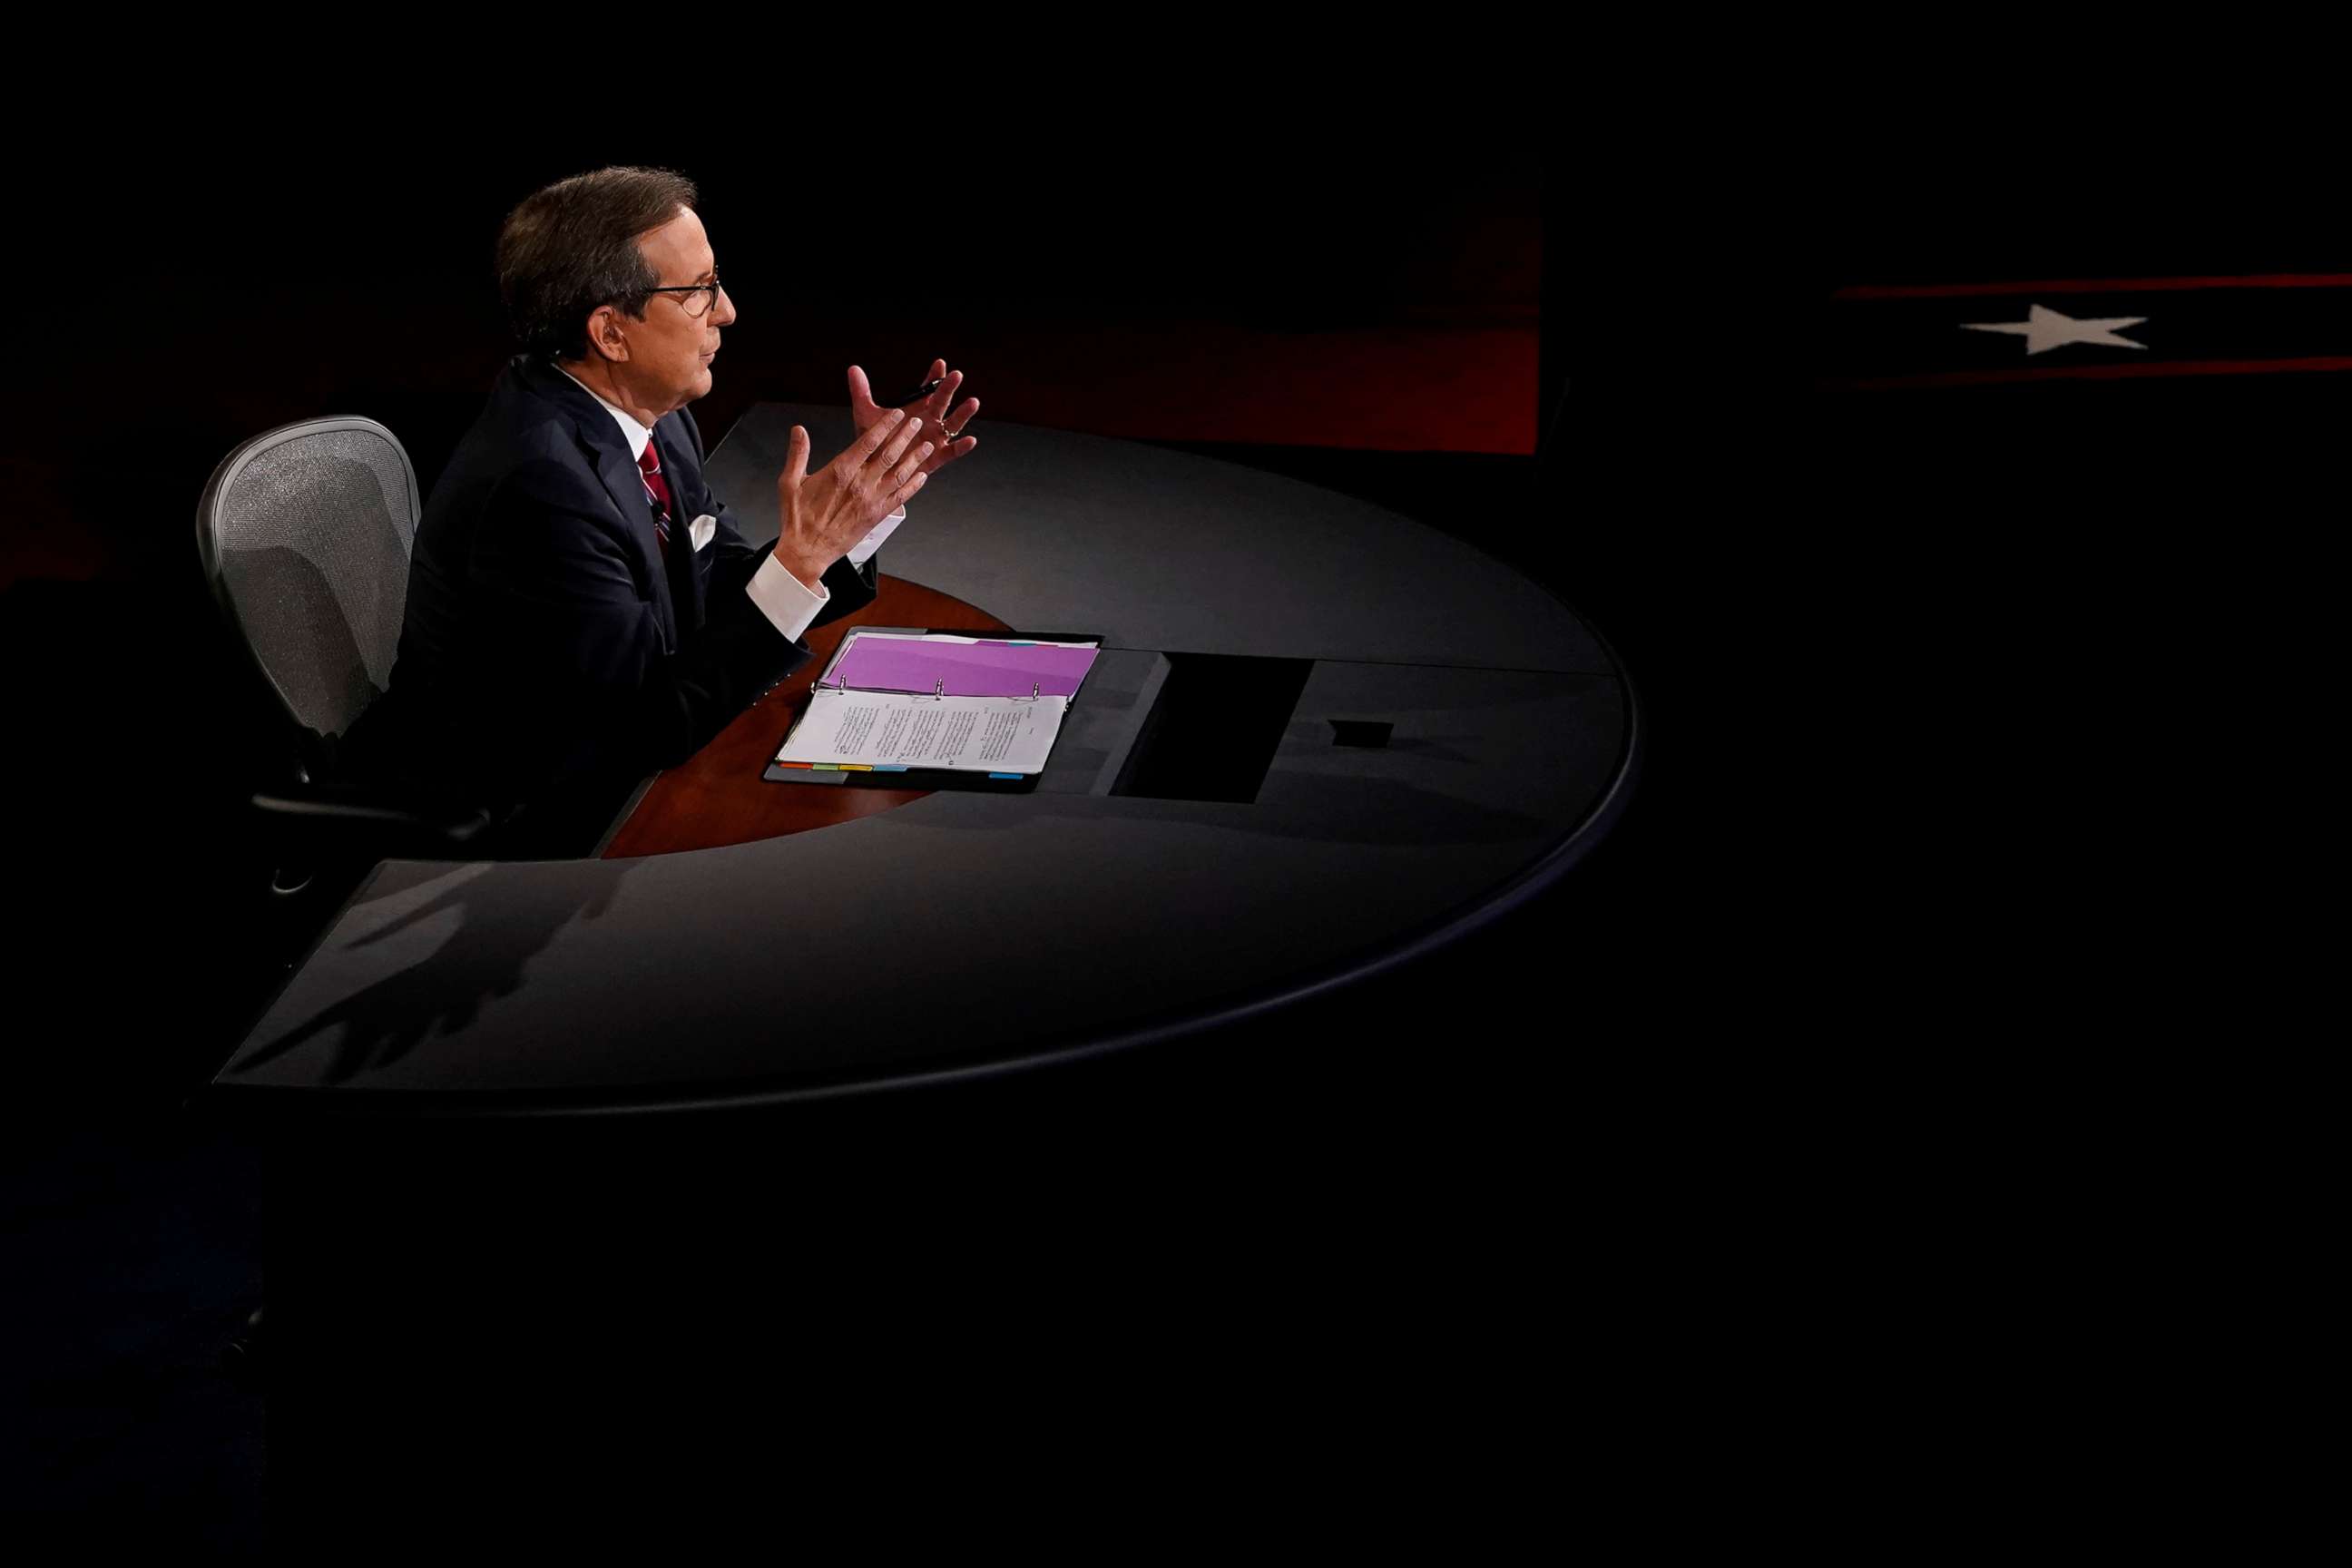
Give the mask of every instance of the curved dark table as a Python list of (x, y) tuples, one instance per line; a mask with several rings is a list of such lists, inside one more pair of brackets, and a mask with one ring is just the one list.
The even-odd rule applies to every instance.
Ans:
[[(1021, 630), (1100, 633), (1105, 646), (1035, 793), (1005, 797), (940, 790), (889, 811), (770, 841), (631, 859), (497, 863), (386, 862), (365, 881), (215, 1079), (215, 1094), (267, 1119), (357, 1110), (426, 1116), (746, 1105), (955, 1075), (1188, 1033), (1376, 970), (1402, 955), (1460, 937), (1562, 872), (1615, 819), (1636, 768), (1638, 731), (1624, 674), (1595, 635), (1550, 593), (1471, 546), (1375, 506), (1253, 469), (1126, 442), (990, 422), (981, 449), (920, 498), (882, 554), (886, 573), (961, 598)], [(1252, 800), (1206, 801), (1112, 793), (1154, 703), (1176, 679), (1195, 697), (1223, 670), (1200, 655), (1298, 662), (1235, 668), (1306, 677)], [(773, 481), (795, 420), (826, 453), (851, 437), (845, 410), (761, 404), (712, 454), (711, 480), (755, 542), (775, 533)], [(1334, 719), (1389, 722), (1386, 746), (1335, 745)]]
[[(1031, 632), (1098, 632), (1106, 643), (1034, 794), (929, 793), (883, 811), (756, 842), (620, 859), (380, 866), (268, 1008), (204, 1100), (264, 1134), (272, 1530), (280, 1541), (341, 1550), (357, 1521), (426, 1548), (488, 1515), (541, 1548), (563, 1531), (604, 1549), (625, 1512), (656, 1538), (724, 1518), (760, 1540), (816, 1502), (869, 1519), (1053, 1495), (1054, 1517), (1213, 1519), (1311, 1494), (1391, 1526), (1407, 1498), (1450, 1538), (1522, 1456), (1449, 1391), (1521, 1386), (1555, 1327), (1546, 1283), (1556, 1141), (1548, 1097), (1498, 1081), (1501, 1060), (1549, 1061), (1551, 1041), (1492, 1040), (1476, 1072), (1349, 981), (1464, 934), (1563, 871), (1613, 820), (1639, 754), (1632, 700), (1608, 650), (1552, 595), (1474, 549), (1376, 507), (1246, 468), (1125, 443), (991, 423), (977, 455), (921, 497), (884, 552), (886, 570)], [(1146, 721), (1239, 679), (1304, 682), (1268, 719), (1263, 775), (1235, 801), (1120, 793), (1130, 756), (1166, 733)], [(760, 538), (795, 418), (826, 452), (848, 440), (845, 412), (763, 405), (713, 454), (712, 483)], [(1368, 1028), (1339, 1039), (1279, 1003), (1328, 986), (1374, 999)], [(1392, 724), (1386, 746), (1336, 745), (1332, 720)], [(1346, 1490), (1309, 1494), (1299, 1466), (1308, 1455), (1347, 1472)], [(1213, 1473), (1184, 1434), (1214, 1431)], [(850, 790), (744, 778), (747, 790)], [(1553, 1005), (1549, 968), (1525, 995)]]

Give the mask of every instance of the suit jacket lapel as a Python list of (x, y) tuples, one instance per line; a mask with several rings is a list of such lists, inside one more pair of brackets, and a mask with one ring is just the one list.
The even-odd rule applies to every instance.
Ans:
[[(635, 456), (627, 452), (620, 431), (610, 412), (558, 369), (519, 355), (518, 363), (532, 388), (572, 414), (579, 437), (623, 524), (623, 536), (635, 557), (639, 574), (650, 587), (667, 647), (674, 651), (680, 646), (679, 621), (670, 585), (670, 575), (662, 560), (651, 507)], [(667, 444), (663, 445), (662, 458), (666, 469), (671, 462)]]
[[(678, 623), (670, 585), (670, 573), (663, 562), (652, 509), (642, 473), (634, 458), (625, 453), (620, 432), (609, 415), (600, 407), (595, 412), (603, 423), (603, 437), (594, 445), (597, 475), (615, 503), (623, 519), (630, 523), (626, 535), (644, 561), (668, 648), (675, 651), (680, 644)], [(673, 542), (677, 536), (673, 518)]]

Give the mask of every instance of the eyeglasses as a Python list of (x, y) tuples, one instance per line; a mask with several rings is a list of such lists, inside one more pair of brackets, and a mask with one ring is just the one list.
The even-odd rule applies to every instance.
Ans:
[(706, 284), (658, 287), (647, 290), (648, 294), (677, 293), (683, 295), (681, 303), (689, 318), (701, 319), (713, 308), (721, 287), (715, 271), (712, 280)]

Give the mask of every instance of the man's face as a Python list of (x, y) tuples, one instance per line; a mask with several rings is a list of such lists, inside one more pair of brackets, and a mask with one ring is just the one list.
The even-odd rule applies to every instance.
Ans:
[[(666, 414), (708, 394), (712, 387), (711, 359), (720, 345), (720, 329), (737, 319), (732, 301), (722, 289), (709, 310), (698, 320), (689, 310), (703, 304), (700, 297), (674, 293), (654, 295), (647, 303), (643, 322), (621, 315), (617, 322), (628, 343), (629, 360), (614, 367), (642, 405)], [(715, 256), (698, 215), (683, 209), (670, 223), (638, 237), (639, 249), (664, 286), (708, 282), (715, 277)]]

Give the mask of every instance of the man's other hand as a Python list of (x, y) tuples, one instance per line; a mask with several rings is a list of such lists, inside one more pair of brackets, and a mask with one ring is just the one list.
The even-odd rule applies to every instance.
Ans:
[(807, 470), (812, 442), (804, 427), (795, 424), (791, 429), (786, 467), (778, 479), (781, 525), (773, 556), (813, 591), (826, 570), (925, 484), (924, 461), (934, 454), (933, 442), (918, 440), (925, 422), (891, 409), (863, 432), (845, 450), (814, 474)]
[[(950, 407), (963, 381), (963, 372), (949, 370), (944, 359), (935, 360), (922, 382), (940, 384), (930, 396), (903, 410), (910, 416), (919, 418), (939, 437), (952, 431), (958, 438), (943, 441), (925, 462), (923, 470), (927, 476), (976, 448), (977, 437), (962, 434), (980, 409), (980, 400), (969, 397), (950, 416)], [(892, 411), (875, 403), (866, 374), (858, 366), (851, 365), (847, 373), (850, 404), (856, 428), (862, 435)]]

